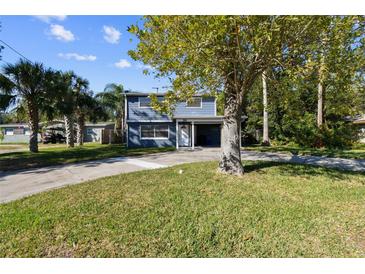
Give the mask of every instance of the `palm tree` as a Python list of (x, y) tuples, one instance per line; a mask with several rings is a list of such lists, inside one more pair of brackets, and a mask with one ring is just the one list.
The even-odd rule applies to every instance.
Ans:
[(42, 111), (46, 113), (49, 120), (52, 120), (56, 117), (63, 119), (65, 127), (65, 134), (67, 147), (74, 147), (74, 133), (76, 96), (76, 77), (77, 77), (73, 71), (61, 72), (63, 71), (57, 71), (54, 77), (53, 88), (57, 97), (43, 106)]
[(59, 71), (57, 74), (57, 80), (55, 84), (55, 88), (57, 91), (57, 98), (48, 107), (50, 109), (50, 113), (49, 117), (52, 116), (52, 120), (54, 117), (58, 117), (64, 121), (65, 129), (65, 134), (67, 147), (74, 147), (74, 119), (75, 101), (76, 101), (74, 92), (75, 80), (76, 75), (73, 71), (63, 72)]
[(118, 139), (123, 140), (124, 134), (125, 114), (124, 116), (125, 110), (125, 100), (124, 89), (121, 84), (116, 84), (112, 83), (105, 86), (104, 92), (98, 93), (96, 96), (107, 111), (114, 117), (115, 121), (114, 131)]
[(105, 118), (106, 114), (105, 113), (93, 96), (93, 93), (88, 89), (89, 81), (78, 76), (73, 71), (63, 72), (58, 71), (57, 74), (57, 81), (55, 81), (54, 88), (56, 90), (57, 98), (50, 103), (44, 111), (49, 111), (48, 117), (51, 119), (58, 116), (63, 118), (65, 125), (67, 147), (74, 147), (74, 127), (76, 124), (76, 145), (83, 145), (83, 132), (86, 119), (93, 121), (95, 121), (100, 118)]
[(76, 142), (78, 146), (83, 145), (84, 129), (86, 119), (95, 123), (99, 119), (106, 119), (107, 115), (106, 113), (100, 104), (93, 96), (92, 91), (84, 90), (86, 91), (81, 92), (77, 95), (75, 116), (76, 114)]
[(74, 147), (75, 139), (75, 133), (74, 126), (76, 121), (76, 139), (78, 145), (82, 145), (82, 131), (84, 126), (82, 122), (85, 119), (82, 117), (84, 112), (83, 108), (86, 100), (84, 95), (87, 93), (88, 89), (89, 82), (85, 79), (78, 76), (72, 71), (69, 71), (64, 73), (60, 72), (59, 83), (58, 87), (62, 90), (56, 104), (56, 108), (58, 113), (63, 116), (65, 126), (65, 130), (66, 140), (67, 147)]
[(88, 80), (76, 75), (74, 72), (71, 71), (61, 74), (63, 79), (59, 86), (63, 90), (62, 95), (56, 107), (64, 117), (66, 136), (66, 142), (69, 147), (73, 147), (75, 139), (74, 132), (74, 126), (76, 123), (76, 143), (78, 146), (83, 145), (83, 132), (86, 119), (95, 121), (100, 117), (105, 117), (104, 113), (98, 105), (95, 99), (93, 98), (92, 93), (89, 89), (89, 84)]
[(83, 145), (83, 131), (85, 123), (85, 116), (88, 114), (89, 110), (93, 108), (93, 101), (92, 94), (89, 90), (89, 84), (88, 80), (77, 76), (75, 78), (74, 92), (75, 100), (75, 106), (76, 126), (76, 141), (78, 146)]
[(50, 89), (52, 80), (54, 73), (51, 69), (45, 69), (41, 63), (34, 63), (21, 59), (15, 64), (8, 64), (3, 67), (0, 76), (1, 107), (5, 108), (14, 104), (22, 100), (25, 104), (30, 130), (29, 150), (32, 152), (38, 152), (39, 113), (40, 107), (51, 97), (52, 89)]

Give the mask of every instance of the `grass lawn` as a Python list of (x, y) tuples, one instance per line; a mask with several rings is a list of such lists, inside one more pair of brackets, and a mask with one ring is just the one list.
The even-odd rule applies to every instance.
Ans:
[[(29, 148), (29, 144), (23, 143), (0, 143), (0, 152), (3, 150), (28, 150)], [(38, 146), (41, 149), (45, 148), (64, 147), (64, 148), (66, 147), (65, 144), (45, 144), (39, 143)]]
[(67, 149), (65, 145), (40, 145), (38, 153), (32, 153), (28, 151), (22, 151), (0, 154), (0, 171), (6, 171), (27, 168), (47, 166), (59, 164), (65, 164), (88, 160), (94, 160), (113, 157), (138, 155), (175, 150), (171, 147), (167, 148), (144, 148), (128, 149), (123, 145), (116, 144), (108, 145), (104, 145), (93, 143), (87, 143), (82, 147), (78, 147)]
[(1, 144), (0, 142), (0, 151), (4, 150), (21, 149), (25, 149), (26, 147), (26, 145), (20, 144), (13, 145), (9, 144)]
[(217, 162), (209, 162), (182, 165), (163, 169), (137, 172), (109, 177), (36, 195), (6, 204), (0, 205), (0, 257), (201, 257), (365, 257), (365, 175), (361, 174), (301, 165), (255, 162), (246, 162), (246, 174), (241, 178), (216, 173)]
[(365, 144), (355, 144), (352, 148), (348, 149), (332, 149), (324, 148), (320, 149), (314, 148), (301, 147), (294, 145), (277, 145), (267, 146), (255, 145), (243, 147), (244, 150), (258, 151), (265, 152), (272, 152), (289, 153), (301, 155), (310, 155), (321, 156), (342, 158), (353, 159), (365, 159)]

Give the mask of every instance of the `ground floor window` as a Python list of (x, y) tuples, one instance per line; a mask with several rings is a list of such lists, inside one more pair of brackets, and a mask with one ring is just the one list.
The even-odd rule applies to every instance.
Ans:
[(16, 135), (24, 135), (24, 128), (16, 128), (13, 130), (13, 134)]
[(168, 125), (141, 125), (140, 128), (140, 135), (141, 139), (168, 139), (169, 137), (169, 132)]
[(14, 135), (14, 133), (13, 129), (5, 129), (5, 135)]

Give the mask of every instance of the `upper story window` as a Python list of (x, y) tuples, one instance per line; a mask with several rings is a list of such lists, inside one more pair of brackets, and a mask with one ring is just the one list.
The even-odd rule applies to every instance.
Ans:
[(151, 106), (151, 98), (147, 97), (139, 97), (139, 107), (142, 108), (150, 108)]
[(192, 98), (186, 102), (186, 107), (189, 108), (201, 108), (202, 106), (202, 98), (200, 97), (194, 97)]

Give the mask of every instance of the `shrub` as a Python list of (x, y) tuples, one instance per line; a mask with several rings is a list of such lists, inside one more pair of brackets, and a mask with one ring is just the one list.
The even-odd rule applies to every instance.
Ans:
[(320, 136), (323, 142), (324, 146), (331, 148), (342, 148), (351, 147), (353, 143), (357, 142), (358, 136), (358, 131), (354, 125), (350, 122), (343, 121), (330, 121), (326, 123), (320, 131)]
[(343, 148), (352, 146), (352, 144), (356, 142), (358, 138), (358, 131), (354, 125), (350, 122), (345, 121), (338, 118), (331, 120), (326, 120), (322, 128), (318, 129), (316, 122), (316, 115), (312, 113), (305, 113), (300, 117), (296, 118), (294, 123), (292, 117), (285, 117), (286, 122), (284, 127), (286, 134), (290, 140), (301, 146), (314, 147)]

